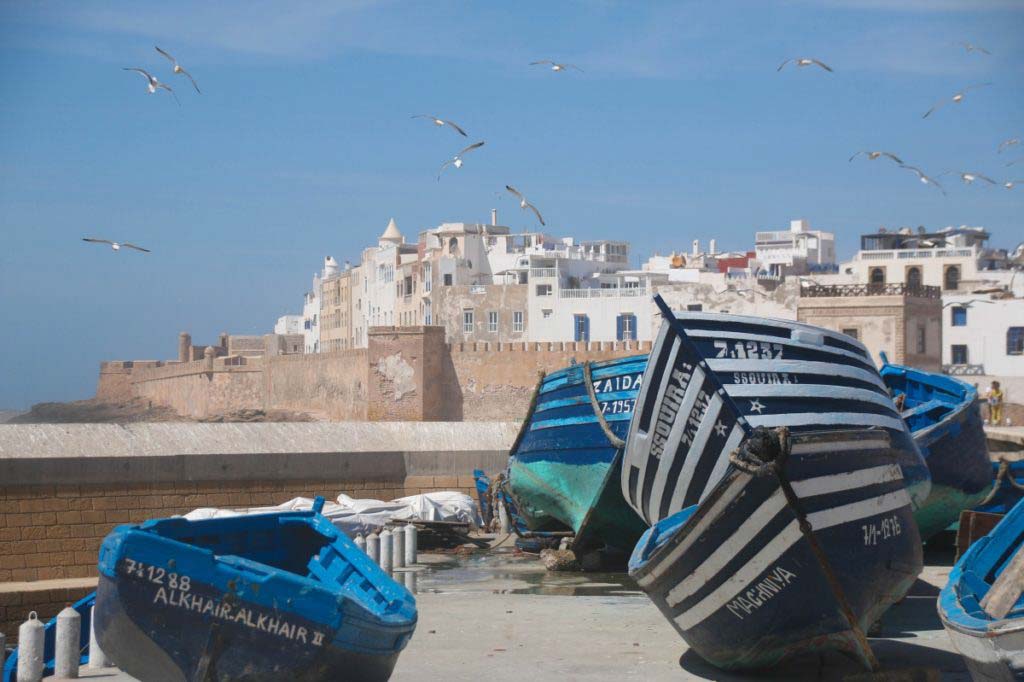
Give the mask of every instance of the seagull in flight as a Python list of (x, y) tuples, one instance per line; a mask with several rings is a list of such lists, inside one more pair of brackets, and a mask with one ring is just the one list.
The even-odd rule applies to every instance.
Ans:
[(1012, 138), (1006, 140), (999, 144), (997, 151), (997, 153), (1001, 153), (1005, 150), (1013, 146), (1019, 145), (1021, 141), (1020, 138)]
[(480, 141), (466, 147), (460, 151), (451, 159), (443, 163), (438, 172), (437, 179), (439, 181), (441, 175), (446, 168), (450, 165), (456, 168), (461, 168), (463, 164), (463, 156), (469, 152), (474, 150), (484, 145), (485, 141)]
[(558, 72), (564, 71), (569, 68), (573, 68), (581, 72), (584, 72), (581, 68), (574, 64), (566, 63), (558, 63), (551, 60), (541, 60), (539, 61), (530, 62), (530, 65), (542, 65), (551, 64), (551, 71)]
[(151, 252), (150, 250), (127, 242), (116, 242), (104, 239), (92, 238), (83, 238), (82, 240), (89, 243), (106, 244), (110, 245), (113, 251), (117, 252), (124, 248), (131, 249), (147, 253)]
[(957, 44), (964, 48), (967, 53), (979, 52), (987, 55), (991, 55), (991, 52), (984, 48), (980, 46), (976, 46), (968, 42), (964, 41)]
[(900, 167), (911, 171), (915, 173), (923, 184), (929, 184), (934, 186), (941, 191), (944, 196), (946, 193), (942, 186), (935, 180), (925, 174), (918, 167), (903, 164)]
[(971, 85), (961, 91), (956, 93), (950, 98), (944, 99), (937, 103), (922, 116), (922, 118), (926, 118), (943, 106), (951, 101), (958, 104), (962, 102), (966, 93), (972, 90), (984, 87), (991, 85), (991, 83), (981, 83), (983, 84)]
[(201, 92), (193, 77), (184, 69), (180, 65), (174, 57), (162, 49), (157, 46), (154, 46), (156, 51), (172, 62), (173, 66), (173, 73), (177, 74), (181, 74), (187, 77), (191, 82), (197, 93), (201, 94)]
[(536, 207), (528, 201), (524, 195), (516, 189), (510, 185), (506, 185), (506, 190), (515, 196), (519, 199), (519, 204), (521, 209), (529, 209), (534, 213), (542, 226), (546, 225), (545, 221)]
[(173, 89), (169, 86), (163, 83), (160, 83), (157, 78), (156, 78), (143, 69), (134, 67), (123, 67), (123, 70), (127, 70), (137, 72), (144, 76), (147, 80), (147, 88), (149, 93), (152, 94), (156, 93), (157, 89), (163, 89), (169, 92), (175, 100), (180, 106), (180, 102), (174, 93)]
[[(990, 178), (982, 174), (974, 172), (956, 172), (965, 184), (972, 184), (977, 180), (982, 180), (992, 185), (999, 184)], [(952, 171), (947, 171), (939, 175), (941, 176), (954, 173)]]
[(882, 156), (888, 157), (889, 158), (898, 164), (903, 165), (903, 161), (892, 153), (884, 151), (859, 151), (849, 158), (850, 163), (851, 162), (860, 155), (866, 155), (869, 160), (875, 160)]
[(804, 67), (812, 65), (815, 65), (829, 72), (833, 72), (833, 69), (824, 63), (814, 58), (789, 58), (777, 67), (777, 71), (781, 71), (786, 65), (792, 62), (796, 64), (797, 67)]
[(1015, 165), (1021, 161), (1024, 160), (1024, 157), (1005, 163), (1004, 166), (1008, 167)]
[(430, 115), (416, 115), (411, 117), (412, 119), (425, 118), (430, 120), (438, 127), (446, 126), (450, 127), (459, 134), (465, 137), (467, 136), (466, 132), (458, 125), (452, 121), (440, 118)]
[(1024, 181), (1020, 180), (1011, 180), (1003, 183), (1004, 188), (1008, 189), (1012, 189), (1018, 184), (1024, 183)]

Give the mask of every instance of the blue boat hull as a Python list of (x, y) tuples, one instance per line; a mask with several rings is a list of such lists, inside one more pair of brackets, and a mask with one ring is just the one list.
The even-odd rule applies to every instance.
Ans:
[(991, 488), (992, 473), (976, 391), (969, 385), (951, 377), (886, 363), (880, 370), (881, 376), (897, 399), (902, 396), (904, 417), (931, 473), (932, 488), (929, 495), (914, 513), (922, 538), (926, 540), (958, 521), (961, 510), (973, 508), (987, 496)]
[(1024, 597), (1018, 596), (1017, 601), (1004, 619), (993, 619), (981, 608), (980, 604), (991, 585), (1024, 543), (1024, 502), (1015, 506), (987, 536), (975, 542), (955, 565), (945, 586), (939, 595), (938, 610), (943, 624), (957, 649), (964, 658), (974, 680), (1024, 680)]
[(105, 540), (100, 552), (98, 589), (94, 614), (97, 637), (102, 649), (126, 672), (142, 680), (318, 680), (349, 679), (386, 680), (416, 626), (414, 597), (386, 574), (326, 519), (314, 511), (281, 513), (192, 521), (175, 518), (116, 528)]
[(622, 499), (618, 491), (620, 447), (610, 439), (601, 423), (602, 418), (615, 438), (625, 438), (647, 357), (642, 355), (591, 364), (590, 369), (595, 401), (590, 399), (584, 365), (575, 365), (551, 374), (542, 380), (533, 408), (527, 418), (523, 433), (512, 452), (508, 467), (510, 489), (520, 512), (532, 530), (569, 529), (576, 532), (576, 549), (605, 546), (628, 552), (646, 527)]
[(835, 431), (795, 436), (782, 470), (842, 591), (838, 596), (774, 475), (755, 475), (733, 468), (704, 501), (656, 524), (639, 542), (630, 563), (630, 574), (695, 652), (714, 665), (727, 669), (765, 668), (794, 655), (828, 649), (843, 650), (869, 663), (863, 633), (888, 607), (904, 596), (922, 568), (922, 549), (904, 482), (888, 434), (880, 431)]

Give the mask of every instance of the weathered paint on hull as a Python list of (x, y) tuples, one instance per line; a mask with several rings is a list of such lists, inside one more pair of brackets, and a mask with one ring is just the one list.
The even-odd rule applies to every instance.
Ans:
[(596, 401), (589, 399), (583, 365), (575, 365), (551, 374), (542, 381), (533, 411), (528, 417), (523, 436), (512, 453), (509, 463), (509, 488), (526, 523), (533, 530), (569, 529), (577, 534), (576, 548), (605, 545), (628, 552), (646, 528), (618, 492), (619, 449), (609, 438), (598, 418), (599, 412), (612, 434), (619, 438), (625, 437), (647, 355), (591, 364), (590, 369)]

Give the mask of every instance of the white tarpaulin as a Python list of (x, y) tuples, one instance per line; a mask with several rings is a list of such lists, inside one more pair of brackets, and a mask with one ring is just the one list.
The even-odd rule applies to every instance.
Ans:
[[(370, 499), (355, 499), (340, 493), (334, 502), (326, 501), (322, 512), (334, 525), (351, 537), (381, 530), (391, 520), (407, 521), (413, 519), (432, 521), (456, 521), (469, 523), (475, 527), (481, 526), (482, 522), (475, 501), (469, 496), (462, 493), (449, 491), (421, 494), (400, 498), (390, 502)], [(200, 508), (187, 513), (184, 518), (193, 520), (286, 511), (299, 511), (312, 509), (313, 499), (298, 497), (276, 506), (236, 509)]]

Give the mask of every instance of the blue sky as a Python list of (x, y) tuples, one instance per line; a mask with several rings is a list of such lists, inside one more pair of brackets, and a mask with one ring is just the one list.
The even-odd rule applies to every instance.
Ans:
[[(686, 249), (693, 238), (717, 238), (720, 248), (749, 248), (755, 230), (783, 228), (797, 216), (838, 234), (841, 255), (853, 254), (859, 233), (885, 225), (984, 225), (1001, 247), (1023, 240), (1024, 190), (966, 186), (947, 176), (945, 197), (887, 161), (846, 161), (858, 149), (888, 149), (934, 176), (946, 170), (980, 171), (999, 179), (1024, 179), (1024, 163), (1006, 168), (1024, 149), (996, 154), (1000, 141), (1024, 134), (1024, 7), (1019, 0), (847, 0), (694, 3), (576, 2), (545, 3), (369, 2), (42, 2), (0, 2), (0, 306), (9, 330), (0, 363), (0, 407), (22, 408), (39, 401), (90, 397), (100, 359), (172, 358), (179, 330), (190, 330), (197, 342), (209, 342), (218, 332), (263, 333), (280, 313), (299, 311), (302, 293), (324, 255), (355, 259), (394, 216), (407, 237), (446, 220), (485, 221), (494, 206), (514, 229), (534, 226), (500, 190), (508, 182), (522, 189), (547, 217), (550, 234), (631, 240), (636, 254)], [(465, 167), (435, 181), (436, 168), (462, 146), (463, 138), (410, 117), (421, 112), (450, 117), (487, 145), (467, 158)], [(114, 253), (79, 241), (88, 234), (130, 240), (153, 248), (153, 254)], [(180, 108), (165, 93), (149, 96), (142, 78), (121, 68), (145, 67), (177, 90)], [(204, 90), (200, 96), (152, 48), (157, 44), (176, 55)], [(980, 81), (994, 83), (922, 120), (934, 102)], [(836, 71), (776, 69), (783, 58), (817, 56)], [(585, 72), (556, 73), (526, 64), (539, 58), (576, 62)], [(985, 46), (993, 55), (966, 54), (959, 41)]]

